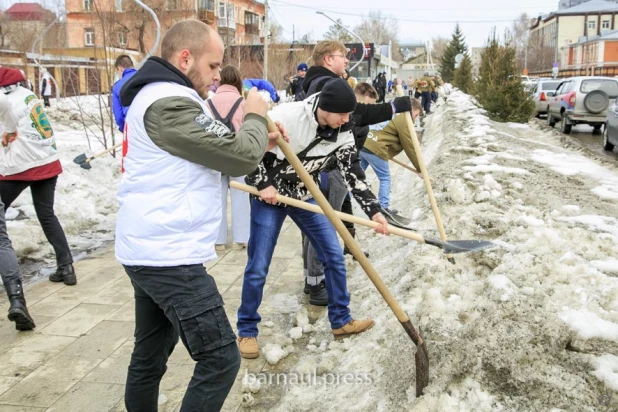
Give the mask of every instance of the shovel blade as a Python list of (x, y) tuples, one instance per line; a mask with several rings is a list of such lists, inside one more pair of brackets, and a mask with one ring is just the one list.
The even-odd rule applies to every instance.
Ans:
[(402, 326), (417, 347), (415, 358), (416, 391), (416, 396), (419, 397), (422, 395), (424, 389), (428, 386), (429, 380), (429, 359), (426, 344), (420, 330), (417, 332), (409, 319), (407, 321), (401, 322)]
[(73, 161), (77, 164), (81, 164), (87, 160), (87, 158), (85, 154), (81, 154), (76, 157), (75, 157)]
[(497, 247), (497, 245), (493, 243), (488, 241), (476, 240), (450, 240), (444, 243), (444, 253), (447, 254), (465, 253), (474, 252), (485, 250)]
[(81, 163), (80, 162), (80, 167), (84, 169), (88, 170), (92, 168), (90, 162), (91, 161), (85, 161)]

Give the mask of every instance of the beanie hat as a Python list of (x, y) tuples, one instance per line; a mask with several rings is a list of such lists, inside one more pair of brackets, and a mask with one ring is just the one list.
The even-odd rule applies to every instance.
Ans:
[(319, 96), (318, 107), (327, 112), (340, 114), (353, 112), (355, 110), (357, 101), (353, 90), (345, 80), (341, 78), (335, 78), (325, 83)]
[(302, 63), (297, 66), (297, 71), (307, 71), (308, 69), (308, 67), (306, 63)]
[(20, 82), (26, 80), (22, 74), (19, 69), (11, 69), (3, 67), (0, 67), (0, 87), (3, 87), (16, 84)]

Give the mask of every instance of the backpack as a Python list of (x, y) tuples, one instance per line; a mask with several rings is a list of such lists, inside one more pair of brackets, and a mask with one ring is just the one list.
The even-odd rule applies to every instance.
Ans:
[(216, 109), (214, 105), (210, 99), (206, 100), (207, 103), (212, 113), (215, 118), (215, 120), (219, 121), (225, 125), (231, 132), (236, 132), (235, 128), (232, 122), (232, 119), (235, 113), (243, 99), (241, 96), (234, 104), (231, 108), (228, 115), (223, 119)]
[(336, 77), (325, 75), (326, 76), (321, 76), (314, 78), (311, 82), (306, 93), (303, 88), (295, 95), (295, 101), (301, 101), (310, 96), (316, 93), (321, 91), (324, 85), (327, 81)]

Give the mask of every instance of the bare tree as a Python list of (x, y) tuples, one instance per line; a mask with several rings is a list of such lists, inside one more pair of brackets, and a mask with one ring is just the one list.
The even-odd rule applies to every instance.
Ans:
[(445, 51), (450, 41), (451, 40), (447, 38), (442, 36), (436, 36), (431, 39), (432, 57), (435, 62), (440, 62)]
[(398, 35), (399, 30), (398, 21), (391, 17), (382, 15), (382, 11), (370, 11), (367, 16), (363, 18), (360, 24), (354, 28), (354, 32), (358, 34), (365, 42), (372, 42), (378, 45), (384, 45), (392, 41), (393, 59), (401, 61), (403, 57), (402, 57), (399, 46)]
[(347, 42), (348, 43), (354, 41), (353, 37), (350, 35), (346, 29), (349, 29), (349, 26), (343, 24), (342, 18), (339, 18), (336, 20), (338, 24), (332, 24), (324, 35), (324, 40), (339, 40), (343, 42)]
[(529, 42), (528, 40), (530, 23), (530, 19), (526, 13), (522, 13), (517, 20), (513, 22), (512, 26), (509, 32), (511, 44), (515, 49), (515, 56), (516, 66), (521, 73), (526, 66), (526, 51)]

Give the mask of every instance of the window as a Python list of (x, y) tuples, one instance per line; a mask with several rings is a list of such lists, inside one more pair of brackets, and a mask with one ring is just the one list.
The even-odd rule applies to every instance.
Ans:
[(260, 31), (259, 30), (260, 24), (259, 17), (257, 14), (246, 11), (244, 20), (245, 24), (245, 32), (248, 34), (259, 35)]
[(93, 4), (94, 0), (83, 0), (83, 9), (86, 11), (91, 11), (93, 8)]
[(590, 80), (583, 80), (580, 87), (580, 91), (583, 93), (587, 93), (596, 90), (601, 90), (605, 92), (612, 99), (618, 97), (618, 82), (613, 79), (592, 79)]
[(214, 11), (215, 9), (215, 4), (214, 0), (198, 0), (198, 9), (201, 10), (207, 10)]
[(84, 31), (85, 46), (94, 46), (94, 29), (90, 28), (85, 28)]
[(123, 0), (115, 0), (115, 8), (116, 12), (122, 12), (123, 10)]
[(596, 21), (594, 20), (589, 20), (588, 23), (588, 29), (596, 29)]
[(126, 47), (127, 43), (127, 34), (125, 31), (121, 31), (117, 33), (117, 35), (118, 45), (121, 47)]
[(610, 20), (603, 20), (602, 23), (602, 28), (605, 29), (609, 29), (610, 27)]
[(179, 8), (179, 0), (167, 0), (167, 9), (170, 10), (178, 10)]
[(220, 1), (219, 3), (218, 16), (216, 17), (221, 18), (225, 18), (226, 16), (226, 3), (225, 3), (222, 1)]

